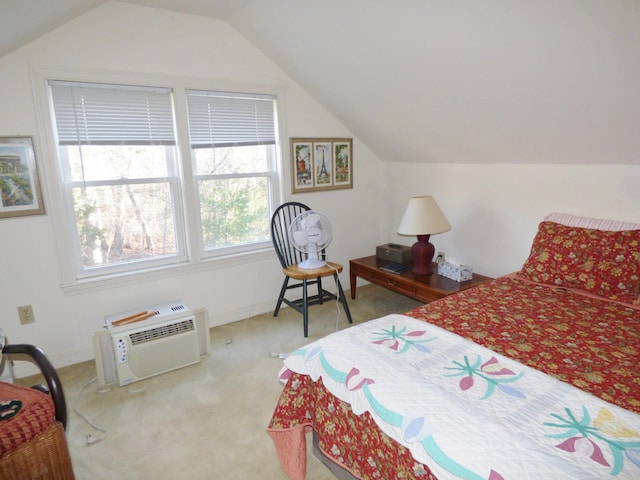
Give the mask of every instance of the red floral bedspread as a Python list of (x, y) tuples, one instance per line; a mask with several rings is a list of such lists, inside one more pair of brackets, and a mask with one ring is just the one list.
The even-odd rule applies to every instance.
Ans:
[[(607, 401), (640, 414), (640, 382), (637, 370), (640, 363), (640, 310), (620, 304), (583, 295), (569, 290), (536, 284), (514, 277), (503, 277), (406, 313), (470, 339), (495, 351), (558, 378)], [(308, 377), (294, 374), (286, 384), (268, 428), (276, 446), (297, 429), (313, 428), (318, 433), (320, 447), (326, 455), (362, 479), (435, 479), (425, 466), (415, 462), (407, 450), (379, 431), (369, 415), (355, 416), (348, 405), (338, 400), (325, 390), (321, 381), (314, 383)], [(306, 453), (297, 451), (297, 460), (282, 458), (283, 449), (278, 449), (281, 461), (292, 479), (304, 479), (304, 465), (301, 461)], [(284, 456), (293, 455), (301, 445), (290, 445)]]
[(640, 382), (638, 371), (640, 360), (640, 310), (560, 288), (551, 287), (522, 280), (517, 277), (504, 277), (411, 311), (407, 315), (424, 320), (460, 335), (499, 353), (560, 379), (605, 400), (640, 414)]

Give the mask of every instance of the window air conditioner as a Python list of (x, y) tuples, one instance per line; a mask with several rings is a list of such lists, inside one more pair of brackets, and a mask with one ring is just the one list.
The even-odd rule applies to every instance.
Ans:
[[(93, 334), (93, 343), (99, 389), (116, 382), (121, 386), (199, 362), (201, 356), (210, 353), (210, 344), (208, 311), (204, 308), (192, 312), (184, 303), (176, 302), (144, 309), (144, 312), (131, 312), (106, 316), (104, 328)], [(147, 312), (150, 318), (130, 323), (118, 324), (121, 320)]]

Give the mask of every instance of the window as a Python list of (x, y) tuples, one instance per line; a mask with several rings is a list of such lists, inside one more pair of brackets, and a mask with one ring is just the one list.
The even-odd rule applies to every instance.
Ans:
[[(49, 80), (64, 202), (70, 225), (70, 244), (76, 279), (141, 270), (169, 264), (196, 262), (202, 257), (254, 250), (269, 245), (269, 221), (277, 193), (275, 98), (271, 96), (80, 82)], [(187, 102), (187, 119), (176, 118), (174, 111), (175, 89)], [(180, 143), (191, 145), (191, 158), (180, 160)], [(189, 127), (189, 138), (181, 139), (176, 134), (181, 121)], [(195, 184), (186, 186), (184, 173), (190, 169)], [(190, 205), (199, 210), (190, 216), (188, 209)]]
[(270, 197), (277, 179), (276, 162), (276, 143), (274, 115), (274, 100), (272, 96), (189, 90), (187, 96), (190, 137), (194, 174), (198, 196), (201, 239), (206, 254), (215, 254), (222, 249), (234, 246), (240, 250), (267, 242), (270, 238), (269, 225), (271, 213)]

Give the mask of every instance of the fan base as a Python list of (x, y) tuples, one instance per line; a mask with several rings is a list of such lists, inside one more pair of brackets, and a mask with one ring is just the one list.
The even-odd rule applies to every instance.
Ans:
[(303, 269), (316, 269), (325, 267), (327, 265), (326, 261), (318, 259), (311, 259), (311, 258), (301, 262), (298, 264), (298, 268)]

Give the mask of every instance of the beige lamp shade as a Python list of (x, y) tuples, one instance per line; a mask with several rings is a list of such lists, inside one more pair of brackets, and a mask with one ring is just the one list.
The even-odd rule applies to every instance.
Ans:
[(397, 233), (400, 235), (429, 235), (441, 233), (448, 231), (452, 228), (448, 221), (432, 196), (417, 196), (411, 198), (398, 228)]

